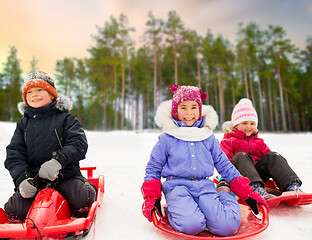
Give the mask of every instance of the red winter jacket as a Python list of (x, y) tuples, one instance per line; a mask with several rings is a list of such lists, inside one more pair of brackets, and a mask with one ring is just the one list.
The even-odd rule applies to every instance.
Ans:
[(248, 137), (246, 136), (245, 132), (236, 130), (234, 128), (232, 133), (225, 133), (223, 139), (220, 144), (221, 148), (226, 155), (227, 155), (230, 161), (234, 155), (239, 152), (243, 152), (247, 153), (251, 155), (255, 163), (256, 163), (266, 154), (271, 151), (267, 145), (265, 144), (263, 139), (259, 138), (258, 137), (258, 132), (255, 133)]

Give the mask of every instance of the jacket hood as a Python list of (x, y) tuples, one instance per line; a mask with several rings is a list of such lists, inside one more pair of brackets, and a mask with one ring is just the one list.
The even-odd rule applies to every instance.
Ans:
[[(230, 134), (234, 132), (233, 129), (234, 127), (232, 121), (227, 121), (222, 124), (222, 129), (225, 134)], [(256, 129), (255, 131), (256, 135), (258, 133), (258, 129)]]
[[(56, 108), (61, 111), (67, 111), (69, 112), (72, 108), (72, 102), (69, 97), (68, 97), (64, 95), (60, 95), (56, 101)], [(28, 106), (25, 102), (21, 102), (19, 103), (18, 104), (18, 109), (21, 114), (24, 115), (26, 109), (29, 105)]]
[(227, 121), (222, 124), (222, 129), (224, 133), (233, 133), (233, 125), (231, 121)]
[(201, 128), (193, 127), (178, 127), (171, 118), (171, 112), (172, 100), (168, 100), (163, 102), (158, 106), (155, 117), (154, 119), (158, 127), (162, 128), (164, 132), (177, 138), (182, 140), (189, 141), (201, 141), (207, 138), (211, 135), (218, 124), (218, 116), (216, 112), (212, 106), (208, 105), (202, 105), (202, 116), (205, 116), (205, 122)]

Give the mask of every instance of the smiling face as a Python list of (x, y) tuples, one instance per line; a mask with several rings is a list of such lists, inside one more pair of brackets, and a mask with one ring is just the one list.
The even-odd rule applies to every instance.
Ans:
[(197, 102), (193, 101), (184, 101), (179, 104), (177, 110), (177, 117), (179, 121), (184, 121), (186, 125), (186, 126), (191, 127), (200, 117), (200, 112), (199, 105)]
[(52, 102), (53, 98), (54, 98), (52, 94), (49, 93), (49, 92), (42, 88), (32, 88), (28, 90), (26, 94), (26, 98), (28, 105), (34, 108), (37, 108), (46, 106)]
[(242, 122), (236, 125), (235, 128), (240, 131), (242, 131), (246, 133), (246, 136), (249, 136), (253, 134), (254, 132), (255, 134), (256, 128), (256, 123), (253, 121), (245, 121), (243, 122)]

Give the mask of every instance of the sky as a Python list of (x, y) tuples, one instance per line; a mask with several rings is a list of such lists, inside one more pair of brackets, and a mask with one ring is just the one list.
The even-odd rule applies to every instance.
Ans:
[(129, 36), (135, 41), (137, 48), (142, 43), (141, 39), (146, 29), (146, 23), (148, 19), (148, 12), (152, 11), (154, 16), (166, 21), (169, 11), (174, 10), (178, 13), (186, 29), (195, 30), (200, 36), (205, 36), (209, 28), (214, 36), (220, 34), (234, 44), (237, 37), (238, 23), (242, 22), (244, 26), (253, 21), (259, 25), (262, 30), (267, 29), (268, 25), (281, 26), (287, 33), (286, 38), (290, 39), (293, 44), (301, 49), (305, 49), (307, 37), (312, 36), (312, 1), (308, 0), (156, 0), (117, 0), (111, 1), (91, 0), (0, 0), (0, 72), (7, 60), (10, 46), (15, 46), (17, 50), (17, 55), (23, 71), (23, 77), (30, 71), (30, 63), (34, 56), (38, 61), (37, 67), (53, 76), (57, 59), (61, 61), (65, 57), (85, 58), (90, 56), (87, 49), (95, 45), (93, 38), (98, 32), (97, 27), (103, 27), (105, 23), (109, 21), (110, 16), (117, 18), (122, 13), (128, 17), (129, 27), (134, 27), (136, 31)]

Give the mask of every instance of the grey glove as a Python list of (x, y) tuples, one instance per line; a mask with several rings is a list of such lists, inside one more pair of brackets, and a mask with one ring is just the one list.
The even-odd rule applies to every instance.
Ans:
[(47, 180), (53, 181), (58, 178), (59, 171), (62, 167), (62, 166), (57, 160), (52, 158), (52, 159), (42, 164), (39, 170), (39, 174), (38, 172), (40, 178), (49, 179)]
[(35, 186), (31, 185), (29, 180), (32, 180), (32, 178), (28, 178), (24, 180), (20, 183), (19, 187), (19, 191), (22, 197), (25, 198), (32, 198), (37, 192), (37, 188)]

